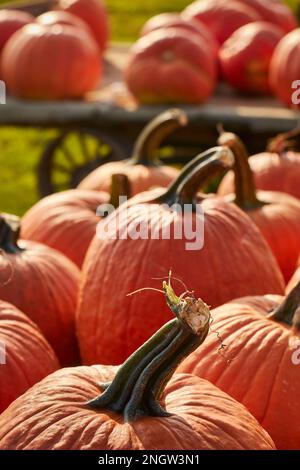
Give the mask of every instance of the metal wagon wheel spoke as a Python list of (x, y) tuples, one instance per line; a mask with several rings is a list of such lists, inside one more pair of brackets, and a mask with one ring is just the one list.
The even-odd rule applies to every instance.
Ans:
[(85, 176), (102, 164), (111, 161), (120, 160), (126, 158), (125, 153), (121, 145), (111, 137), (96, 129), (82, 129), (65, 131), (50, 141), (47, 145), (41, 157), (38, 169), (39, 189), (41, 196), (45, 196), (54, 192), (75, 188)]

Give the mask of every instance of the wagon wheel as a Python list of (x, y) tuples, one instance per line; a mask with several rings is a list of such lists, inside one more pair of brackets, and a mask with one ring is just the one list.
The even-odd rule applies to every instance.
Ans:
[(120, 160), (125, 158), (124, 152), (121, 146), (110, 137), (100, 131), (91, 129), (85, 129), (81, 130), (70, 130), (62, 133), (48, 143), (39, 163), (38, 170), (38, 182), (40, 195), (45, 196), (57, 192), (77, 187), (81, 180), (92, 171), (101, 165), (110, 161)]

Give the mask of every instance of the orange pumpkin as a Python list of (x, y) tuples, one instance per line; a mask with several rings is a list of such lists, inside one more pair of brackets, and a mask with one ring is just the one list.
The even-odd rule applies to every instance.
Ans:
[[(210, 315), (208, 307), (199, 299), (192, 297), (177, 297), (170, 285), (164, 284), (164, 290), (168, 304), (177, 317), (165, 325), (123, 364), (119, 369), (109, 366), (78, 367), (62, 370), (49, 376), (13, 403), (0, 417), (0, 446), (2, 450), (14, 449), (55, 450), (59, 449), (78, 450), (150, 450), (174, 449), (186, 450), (251, 449), (270, 450), (275, 448), (272, 440), (246, 409), (208, 382), (191, 375), (176, 375), (170, 380), (177, 365), (204, 340), (209, 329)], [(102, 390), (99, 396), (99, 384), (103, 382)]]
[(162, 140), (181, 126), (185, 126), (187, 122), (186, 114), (182, 111), (175, 109), (163, 113), (150, 122), (140, 135), (135, 145), (132, 158), (125, 161), (113, 162), (102, 165), (87, 176), (79, 185), (79, 189), (85, 189), (109, 191), (111, 178), (112, 175), (118, 173), (124, 174), (129, 178), (132, 194), (135, 195), (152, 187), (157, 186), (166, 187), (175, 179), (178, 174), (178, 170), (165, 165), (161, 165), (157, 157), (157, 153)]
[[(300, 154), (296, 152), (289, 150), (292, 145), (291, 139), (295, 137), (299, 134), (299, 128), (294, 131), (281, 134), (272, 140), (268, 146), (266, 152), (249, 157), (250, 166), (254, 175), (256, 187), (259, 189), (269, 191), (278, 191), (287, 193), (299, 199), (300, 199)], [(234, 175), (230, 171), (225, 177), (219, 191), (221, 195), (232, 193), (234, 189)]]
[(0, 301), (0, 413), (4, 411), (9, 405), (13, 401), (25, 392), (30, 387), (41, 380), (45, 377), (59, 368), (59, 363), (53, 351), (35, 324), (25, 315), (12, 305), (6, 302)]
[(0, 215), (0, 299), (10, 302), (29, 316), (39, 327), (52, 346), (62, 364), (65, 365), (77, 363), (78, 358), (77, 343), (75, 335), (74, 319), (76, 306), (79, 277), (79, 270), (73, 263), (57, 251), (43, 245), (28, 241), (18, 240), (19, 226), (19, 221), (16, 217)]
[(36, 18), (36, 22), (45, 26), (62, 25), (73, 26), (80, 29), (83, 29), (91, 34), (91, 31), (87, 24), (77, 16), (73, 14), (66, 11), (62, 11), (58, 10), (59, 11), (50, 11), (46, 12)]
[(128, 179), (123, 175), (113, 175), (113, 186), (110, 196), (108, 193), (85, 190), (71, 190), (56, 194), (51, 195), (41, 200), (26, 213), (22, 220), (22, 238), (43, 243), (61, 252), (74, 262), (77, 266), (81, 268), (88, 247), (96, 232), (96, 227), (99, 221), (97, 214), (97, 208), (102, 204), (115, 201), (115, 207), (118, 207), (118, 196), (124, 194), (129, 195)]
[(289, 282), (286, 288), (286, 292), (287, 294), (291, 292), (294, 288), (300, 281), (300, 265), (296, 270)]
[[(195, 286), (196, 295), (206, 298), (209, 305), (216, 306), (240, 295), (263, 294), (269, 292), (282, 294), (284, 290), (283, 280), (277, 264), (266, 243), (255, 226), (244, 213), (234, 205), (214, 196), (197, 195), (198, 189), (208, 177), (212, 177), (223, 168), (234, 163), (230, 150), (219, 147), (202, 154), (187, 166), (168, 190), (157, 190), (143, 193), (130, 200), (99, 224), (96, 236), (91, 244), (84, 262), (77, 317), (77, 328), (82, 358), (85, 364), (119, 364), (165, 322), (171, 317), (162, 300), (154, 291), (128, 298), (129, 293), (153, 283), (152, 278), (163, 276), (172, 268), (175, 275), (184, 278), (189, 286)], [(202, 247), (203, 213), (205, 218), (204, 231), (205, 243)], [(186, 213), (181, 213), (184, 203)], [(110, 293), (113, 284), (115, 294)], [(122, 303), (122, 311), (116, 307)], [(180, 235), (181, 229), (185, 234)]]
[[(225, 197), (230, 201), (234, 200), (239, 207), (244, 210), (257, 226), (268, 243), (277, 260), (286, 281), (290, 279), (295, 270), (300, 250), (300, 202), (296, 199), (284, 193), (265, 191), (257, 191), (255, 185), (254, 177), (248, 162), (248, 153), (243, 143), (235, 134), (229, 133), (223, 133), (219, 139), (219, 143), (229, 147), (233, 152), (235, 156), (235, 164), (234, 168), (235, 180), (235, 193)], [(224, 189), (221, 184), (219, 194), (224, 194)]]
[[(284, 299), (278, 296), (252, 297), (239, 299), (222, 306), (212, 312), (213, 321), (213, 330), (206, 342), (189, 357), (179, 368), (180, 372), (195, 374), (212, 382), (247, 407), (249, 410), (270, 434), (279, 449), (299, 449), (300, 445), (299, 423), (300, 419), (300, 396), (298, 392), (300, 384), (300, 284)], [(226, 346), (225, 350), (219, 348), (217, 343), (216, 334)]]

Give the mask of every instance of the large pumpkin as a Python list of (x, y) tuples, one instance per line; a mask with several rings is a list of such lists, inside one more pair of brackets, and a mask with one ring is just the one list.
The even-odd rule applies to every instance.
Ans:
[[(159, 190), (142, 193), (125, 204), (98, 225), (97, 235), (90, 245), (84, 264), (77, 316), (77, 327), (82, 359), (85, 364), (119, 364), (162, 324), (171, 317), (159, 294), (149, 291), (143, 295), (127, 296), (134, 290), (156, 284), (151, 279), (163, 276), (172, 268), (175, 276), (186, 279), (187, 287), (194, 286), (196, 295), (205, 297), (209, 305), (216, 306), (240, 295), (284, 292), (283, 280), (275, 259), (255, 226), (243, 212), (235, 206), (215, 196), (196, 195), (200, 186), (222, 168), (233, 163), (231, 151), (220, 147), (205, 153), (190, 163), (168, 190)], [(122, 303), (122, 310), (116, 307)], [(110, 290), (114, 285), (113, 296)]]
[(29, 13), (17, 10), (12, 10), (2, 9), (0, 12), (0, 54), (4, 46), (11, 36), (22, 27), (31, 23), (34, 21), (34, 17)]
[(143, 36), (153, 31), (156, 31), (163, 28), (178, 28), (183, 30), (188, 34), (194, 34), (198, 37), (199, 41), (205, 41), (207, 45), (211, 46), (212, 51), (217, 57), (219, 48), (219, 45), (214, 36), (206, 26), (198, 21), (191, 19), (186, 19), (177, 13), (161, 13), (149, 19), (144, 25), (141, 31), (141, 35)]
[[(296, 199), (284, 193), (267, 191), (256, 191), (254, 178), (248, 160), (248, 153), (243, 143), (235, 134), (229, 133), (223, 133), (219, 139), (219, 143), (229, 147), (233, 152), (235, 156), (235, 164), (234, 168), (235, 180), (235, 192), (227, 196), (228, 200), (235, 201), (238, 206), (245, 211), (257, 226), (268, 243), (277, 260), (286, 281), (290, 279), (295, 270), (300, 251), (300, 202)], [(220, 194), (224, 194), (224, 189), (221, 182)]]
[(137, 139), (133, 152), (133, 156), (129, 160), (109, 163), (101, 166), (88, 175), (79, 185), (79, 189), (85, 189), (106, 191), (110, 191), (110, 184), (112, 175), (118, 173), (126, 175), (129, 179), (132, 195), (135, 195), (152, 187), (157, 186), (166, 187), (175, 179), (179, 172), (177, 169), (161, 164), (157, 156), (159, 148), (163, 140), (170, 134), (182, 126), (187, 125), (187, 119), (186, 114), (182, 111), (174, 109), (166, 111), (158, 116), (148, 124)]
[(102, 52), (106, 49), (108, 44), (110, 31), (109, 30), (109, 26), (108, 15), (104, 4), (102, 0), (60, 0), (58, 7), (59, 8), (76, 16), (85, 21), (91, 30), (96, 41)]
[(246, 5), (256, 10), (256, 11), (260, 16), (262, 20), (266, 21), (275, 25), (281, 28), (286, 34), (297, 27), (297, 20), (292, 11), (282, 0), (238, 0), (241, 4)]
[[(192, 297), (178, 298), (170, 286), (164, 285), (168, 304), (177, 317), (165, 325), (137, 351), (118, 369), (111, 366), (96, 366), (65, 369), (49, 376), (12, 404), (0, 417), (0, 448), (4, 450), (13, 449), (56, 450), (60, 449), (77, 450), (176, 450), (216, 450), (275, 449), (272, 440), (245, 408), (207, 382), (191, 375), (177, 375), (170, 379), (181, 360), (205, 340), (210, 324), (210, 313), (206, 305), (199, 299)], [(106, 383), (104, 389), (100, 384)], [(99, 386), (102, 391), (99, 396)]]
[[(281, 39), (274, 52), (270, 65), (269, 78), (271, 88), (274, 93), (282, 102), (291, 107), (299, 107), (299, 85), (298, 85), (300, 70), (300, 28), (297, 28)], [(294, 83), (294, 82), (296, 82), (296, 88)]]
[(31, 240), (43, 243), (61, 252), (74, 262), (77, 266), (81, 268), (88, 247), (96, 232), (96, 227), (100, 219), (97, 215), (97, 208), (103, 204), (112, 203), (118, 206), (118, 196), (125, 195), (129, 196), (128, 179), (123, 175), (113, 175), (113, 185), (111, 195), (105, 192), (84, 190), (71, 190), (56, 194), (51, 195), (41, 200), (28, 211), (24, 216), (22, 220), (22, 230), (21, 235), (23, 239)]
[[(299, 128), (294, 131), (281, 134), (274, 138), (268, 146), (266, 152), (249, 157), (250, 166), (255, 179), (255, 184), (258, 189), (269, 191), (275, 191), (284, 192), (300, 199), (300, 154), (293, 151), (289, 150), (292, 145), (291, 139), (299, 135)], [(220, 187), (220, 194), (227, 194), (234, 191), (234, 175), (231, 171), (224, 178)]]
[[(213, 329), (207, 341), (188, 358), (179, 369), (180, 372), (191, 373), (208, 380), (216, 385), (246, 406), (249, 410), (270, 434), (279, 449), (299, 449), (300, 445), (299, 423), (300, 419), (300, 396), (298, 392), (300, 385), (300, 283), (286, 299), (276, 296), (254, 297), (239, 299), (220, 307), (212, 312), (213, 321)], [(217, 337), (226, 345), (225, 349), (219, 347)]]
[(284, 34), (280, 28), (267, 22), (258, 21), (243, 26), (234, 32), (225, 42), (220, 49), (219, 53), (222, 75), (232, 86), (244, 92), (252, 94), (267, 94), (271, 93), (269, 82), (269, 69), (272, 56), (276, 46)]
[(84, 30), (70, 26), (59, 25), (49, 26), (38, 24), (33, 24), (24, 27), (19, 31), (7, 42), (3, 51), (1, 64), (3, 77), (9, 91), (16, 96), (29, 99), (46, 99), (50, 100), (82, 97), (87, 92), (93, 89), (101, 78), (101, 66), (98, 48), (90, 34)]
[(41, 380), (45, 377), (59, 368), (59, 363), (53, 351), (35, 324), (25, 315), (12, 305), (6, 302), (0, 301), (0, 414), (7, 408), (9, 404), (25, 392), (30, 387)]
[(202, 103), (212, 96), (216, 83), (217, 69), (215, 55), (212, 51), (207, 40), (193, 34), (189, 34), (181, 28), (172, 27), (153, 31), (139, 39), (131, 48), (128, 62), (124, 71), (126, 84), (130, 91), (139, 103), (148, 104), (161, 104), (170, 103), (191, 104)]
[(186, 8), (183, 12), (183, 17), (189, 19), (193, 19), (205, 24), (215, 36), (221, 46), (231, 35), (234, 31), (244, 25), (252, 22), (261, 20), (261, 16), (250, 6), (242, 4), (238, 1), (232, 0), (225, 2), (222, 0), (197, 0)]
[(79, 275), (79, 270), (73, 263), (57, 251), (43, 245), (28, 241), (18, 241), (19, 222), (16, 217), (0, 215), (0, 299), (10, 302), (24, 312), (38, 325), (58, 356), (62, 365), (76, 364), (78, 357), (74, 323)]

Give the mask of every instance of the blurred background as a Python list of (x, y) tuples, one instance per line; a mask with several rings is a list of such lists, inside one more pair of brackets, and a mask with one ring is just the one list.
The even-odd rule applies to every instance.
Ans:
[[(50, 131), (22, 128), (0, 127), (0, 210), (21, 215), (38, 200), (37, 180), (35, 171), (39, 156), (46, 142), (55, 135), (55, 131)], [(132, 41), (136, 39), (143, 24), (147, 19), (157, 14), (168, 11), (180, 11), (192, 2), (187, 0), (105, 0), (109, 13), (113, 41)], [(292, 7), (300, 21), (300, 0), (285, 0)], [(5, 113), (5, 106), (0, 105), (0, 113)]]

